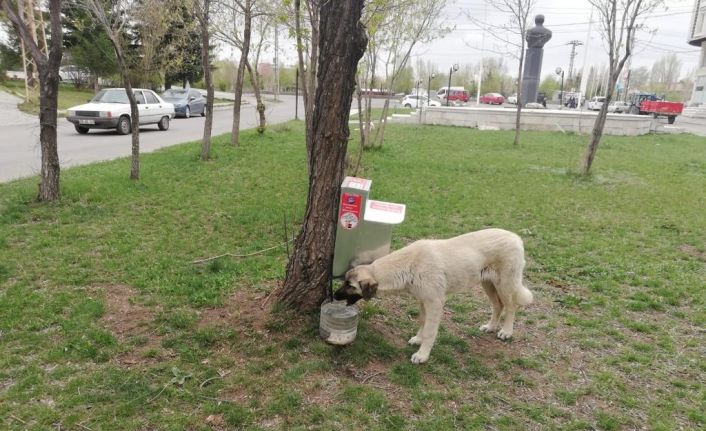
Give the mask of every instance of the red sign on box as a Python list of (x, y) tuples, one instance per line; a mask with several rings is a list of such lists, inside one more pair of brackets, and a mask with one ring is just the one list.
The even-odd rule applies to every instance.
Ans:
[(362, 197), (363, 196), (349, 193), (343, 193), (341, 197), (341, 202), (339, 214), (339, 222), (344, 229), (354, 229), (359, 223), (361, 216), (361, 211)]

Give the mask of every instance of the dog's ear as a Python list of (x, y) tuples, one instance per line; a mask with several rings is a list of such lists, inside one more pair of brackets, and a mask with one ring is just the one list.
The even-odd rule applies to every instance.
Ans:
[(355, 268), (352, 268), (345, 273), (344, 279), (345, 281), (349, 281), (357, 276), (357, 272)]
[(378, 284), (374, 279), (366, 279), (360, 281), (360, 285), (362, 293), (362, 297), (367, 300), (371, 299), (376, 295)]

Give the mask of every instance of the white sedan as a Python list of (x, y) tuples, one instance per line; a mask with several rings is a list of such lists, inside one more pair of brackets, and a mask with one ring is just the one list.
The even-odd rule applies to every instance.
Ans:
[[(122, 88), (102, 89), (89, 103), (69, 108), (67, 112), (67, 120), (74, 124), (76, 131), (80, 134), (86, 134), (91, 129), (116, 129), (118, 134), (125, 135), (131, 132), (132, 124), (130, 106), (126, 91)], [(156, 124), (160, 130), (168, 130), (169, 122), (175, 115), (174, 105), (165, 101), (153, 91), (145, 89), (133, 89), (138, 104), (139, 120), (139, 125)]]
[(631, 106), (627, 103), (623, 101), (613, 101), (615, 102), (611, 102), (608, 106), (607, 111), (613, 113), (627, 113), (630, 107)]
[(423, 106), (441, 106), (440, 102), (436, 100), (430, 99), (428, 97), (419, 95), (420, 96), (410, 94), (405, 96), (404, 97), (401, 102), (401, 106), (408, 108), (415, 108)]

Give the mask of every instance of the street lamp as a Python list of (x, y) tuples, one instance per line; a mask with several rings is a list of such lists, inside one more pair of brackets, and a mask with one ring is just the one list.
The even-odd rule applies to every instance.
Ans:
[(431, 80), (435, 78), (436, 77), (435, 73), (432, 73), (428, 78), (428, 86), (427, 91), (428, 89), (427, 99), (427, 103), (429, 107), (430, 104), (430, 86)]
[(418, 110), (419, 106), (419, 87), (422, 83), (423, 82), (422, 80), (418, 80), (417, 82), (416, 80), (416, 107)]
[(446, 95), (447, 102), (446, 105), (449, 106), (449, 96), (451, 84), (451, 77), (453, 72), (458, 71), (459, 67), (458, 64), (454, 64), (450, 69), (449, 74), (448, 85)]
[(561, 67), (557, 67), (555, 71), (557, 75), (561, 75), (560, 99), (560, 109), (563, 109), (564, 105), (563, 100), (563, 94), (564, 76), (564, 72), (562, 68)]

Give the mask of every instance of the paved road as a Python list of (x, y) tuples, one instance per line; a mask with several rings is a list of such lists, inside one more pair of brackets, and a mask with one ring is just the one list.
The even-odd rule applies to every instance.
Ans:
[[(40, 163), (39, 130), (37, 118), (20, 112), (16, 106), (20, 100), (13, 96), (0, 92), (0, 182), (38, 174)], [(129, 156), (131, 149), (131, 136), (120, 136), (112, 131), (92, 131), (87, 135), (80, 135), (75, 132), (73, 125), (63, 118), (59, 118), (58, 136), (59, 156), (62, 168), (94, 162)], [(194, 117), (189, 119), (173, 119), (169, 131), (160, 132), (155, 125), (141, 129), (141, 152), (148, 152), (171, 145), (198, 140), (202, 137), (204, 118)], [(273, 124), (294, 119), (295, 96), (281, 95), (279, 102), (266, 101), (268, 123)], [(214, 110), (213, 136), (230, 132), (232, 125), (232, 108)], [(257, 122), (254, 97), (247, 95), (243, 98), (249, 103), (243, 106), (240, 128), (245, 129), (255, 127)], [(706, 136), (706, 120), (677, 117), (676, 125), (691, 133)], [(303, 118), (303, 100), (299, 97), (299, 117)], [(373, 105), (380, 108), (383, 104), (383, 100), (374, 100)], [(221, 93), (220, 97), (227, 97)]]
[[(21, 100), (0, 91), (0, 182), (38, 174), (40, 166), (39, 127), (37, 118), (17, 111), (16, 105)], [(59, 157), (62, 168), (94, 162), (129, 156), (131, 152), (131, 135), (119, 136), (113, 131), (92, 130), (88, 135), (79, 135), (74, 129), (73, 125), (63, 118), (58, 118), (58, 139)], [(198, 140), (202, 137), (204, 120), (201, 116), (188, 119), (176, 118), (172, 120), (168, 131), (159, 131), (155, 125), (145, 126), (140, 133), (141, 153), (150, 152), (160, 148), (180, 143)], [(266, 101), (268, 123), (273, 124), (287, 121), (294, 118), (295, 97), (282, 95), (279, 102)], [(232, 108), (214, 110), (213, 136), (230, 132), (232, 127)], [(245, 129), (257, 126), (257, 114), (254, 108), (255, 102), (253, 97), (245, 96), (249, 104), (243, 105), (241, 116), (241, 128)], [(299, 97), (299, 116), (303, 119), (303, 101)]]

